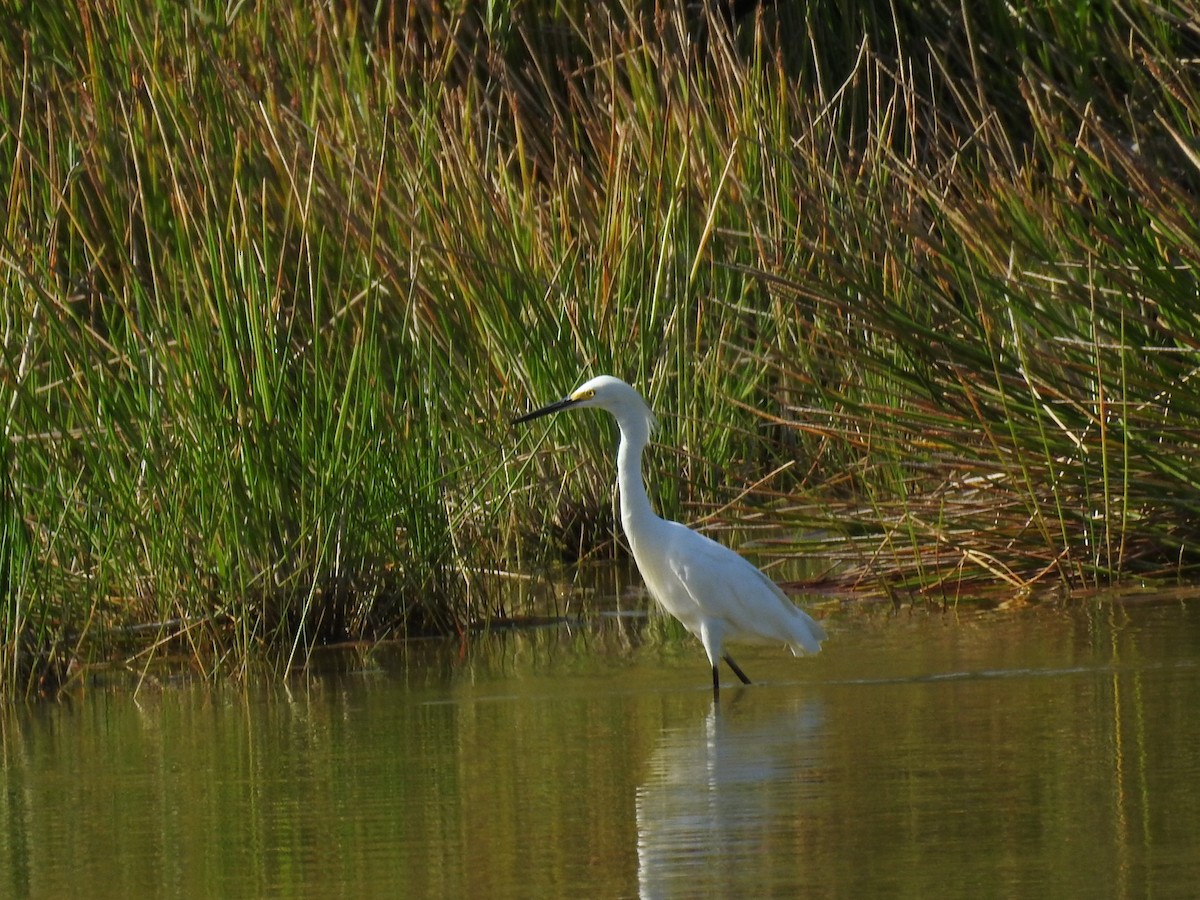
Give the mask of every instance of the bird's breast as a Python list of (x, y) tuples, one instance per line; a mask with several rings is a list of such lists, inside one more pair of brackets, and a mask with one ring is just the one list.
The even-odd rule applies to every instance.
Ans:
[(668, 561), (652, 553), (639, 553), (635, 543), (633, 547), (635, 562), (650, 594), (663, 609), (681, 622), (689, 632), (699, 635), (700, 631), (702, 612), (690, 593), (670, 566)]

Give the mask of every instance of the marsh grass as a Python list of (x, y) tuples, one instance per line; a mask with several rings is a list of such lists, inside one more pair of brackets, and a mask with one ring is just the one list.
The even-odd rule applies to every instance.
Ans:
[(643, 387), (663, 422), (649, 477), (661, 510), (713, 528), (780, 525), (772, 554), (822, 554), (829, 579), (894, 595), (959, 595), (968, 583), (1094, 585), (1129, 576), (1194, 573), (1200, 402), (1195, 399), (1197, 291), (1195, 9), (1188, 5), (1039, 3), (964, 13), (962, 4), (775, 4), (734, 26), (695, 18), (695, 6), (512, 3), (452, 11), (437, 5), (148, 6), (113, 2), (25, 5), (3, 37), (3, 342), (0, 566), (7, 684), (27, 686), (67, 679), (72, 663), (116, 655), (136, 665), (162, 651), (186, 652), (203, 673), (241, 671), (260, 659), (283, 671), (329, 640), (469, 628), (501, 605), (488, 573), (565, 556), (614, 552), (609, 422), (581, 417), (518, 435), (504, 425), (513, 412), (559, 396), (587, 373), (613, 372)]

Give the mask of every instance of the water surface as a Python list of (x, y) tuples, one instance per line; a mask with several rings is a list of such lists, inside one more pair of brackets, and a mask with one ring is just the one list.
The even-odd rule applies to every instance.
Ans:
[(3, 716), (3, 792), (0, 798), (0, 895), (15, 897), (342, 897), (1125, 896), (1188, 896), (1200, 879), (1200, 604), (1180, 593), (1129, 603), (1100, 598), (992, 612), (891, 611), (825, 603), (820, 609), (832, 635), (821, 657), (800, 660), (764, 647), (735, 654), (756, 684), (741, 689), (729, 677), (716, 707), (700, 644), (638, 616), (593, 616), (583, 623), (493, 634), (468, 643), (419, 641), (352, 653), (331, 674), (298, 676), (286, 685), (213, 688), (181, 679), (143, 686), (139, 693), (92, 683), (62, 702), (7, 711)]

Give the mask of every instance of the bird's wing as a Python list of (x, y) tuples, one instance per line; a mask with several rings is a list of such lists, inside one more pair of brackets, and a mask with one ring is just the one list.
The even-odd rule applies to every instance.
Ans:
[[(775, 586), (751, 564), (734, 551), (696, 532), (686, 530), (686, 537), (673, 550), (670, 561), (672, 570), (697, 604), (711, 616), (724, 619), (740, 630), (746, 630), (761, 614), (763, 595), (762, 579)], [(770, 594), (772, 602), (775, 598), (773, 590)]]
[(673, 543), (669, 564), (675, 576), (707, 616), (723, 620), (727, 626), (730, 637), (755, 638), (802, 644), (806, 652), (816, 652), (825, 636), (823, 628), (795, 605), (773, 581), (750, 562), (732, 550), (696, 532), (685, 530)]

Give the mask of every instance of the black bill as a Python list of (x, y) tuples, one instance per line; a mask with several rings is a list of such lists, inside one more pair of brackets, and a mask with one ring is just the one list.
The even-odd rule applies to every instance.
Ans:
[(519, 424), (559, 411), (572, 405), (578, 401), (571, 397), (567, 397), (531, 412), (513, 419), (511, 424)]

